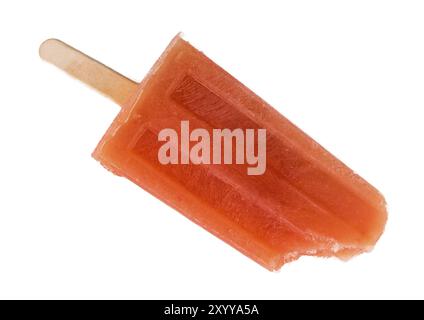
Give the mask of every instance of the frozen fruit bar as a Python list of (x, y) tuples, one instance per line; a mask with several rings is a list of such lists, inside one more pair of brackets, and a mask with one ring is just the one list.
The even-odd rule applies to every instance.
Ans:
[(344, 259), (371, 249), (382, 234), (387, 217), (384, 199), (380, 193), (261, 99), (184, 40), (177, 35), (140, 85), (136, 83), (62, 42), (54, 39), (47, 40), (40, 46), (40, 56), (109, 97), (123, 107), (92, 155), (114, 173), (126, 177), (268, 269), (275, 270), (303, 255), (334, 256)]
[[(384, 198), (378, 191), (242, 84), (183, 39), (177, 36), (172, 41), (133, 95), (126, 103), (94, 151), (93, 156), (112, 172), (129, 179), (190, 219), (270, 270), (279, 269), (282, 265), (303, 255), (334, 256), (345, 259), (372, 248), (382, 233), (387, 217)], [(206, 143), (211, 147), (215, 129), (242, 130), (246, 135), (249, 128), (255, 135), (253, 155), (259, 153), (259, 131), (265, 129), (266, 168), (259, 168), (257, 174), (247, 174), (250, 165), (243, 163), (243, 153), (238, 163), (234, 160), (237, 156), (235, 139), (231, 140), (233, 161), (213, 162), (213, 156), (223, 156), (224, 147), (212, 155), (200, 155), (200, 161), (193, 163), (188, 156), (195, 144), (192, 140), (184, 141), (184, 130), (191, 132), (200, 127), (211, 136)], [(178, 133), (177, 139), (160, 138), (163, 128)], [(164, 143), (168, 143), (168, 163), (161, 161), (160, 156)]]

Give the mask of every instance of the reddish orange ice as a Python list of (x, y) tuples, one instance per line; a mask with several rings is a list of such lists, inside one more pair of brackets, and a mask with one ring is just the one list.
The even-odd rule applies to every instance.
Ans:
[[(371, 249), (382, 234), (387, 216), (384, 198), (378, 191), (332, 155), (260, 98), (187, 42), (177, 36), (170, 44), (141, 84), (135, 94), (122, 109), (100, 142), (93, 154), (107, 169), (134, 182), (196, 223), (270, 270), (277, 270), (284, 264), (305, 255), (334, 256), (344, 259)], [(264, 175), (247, 175), (245, 165), (235, 164), (200, 164), (161, 164), (158, 159), (158, 151), (163, 142), (158, 140), (158, 132), (165, 128), (173, 128), (179, 133), (181, 120), (189, 120), (191, 129), (198, 128), (212, 129), (263, 128), (267, 129), (266, 146), (267, 166)]]

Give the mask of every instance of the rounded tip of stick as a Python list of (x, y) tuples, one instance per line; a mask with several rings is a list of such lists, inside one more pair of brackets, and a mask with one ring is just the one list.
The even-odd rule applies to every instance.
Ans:
[(40, 45), (39, 50), (39, 54), (42, 59), (64, 70), (65, 70), (68, 65), (72, 60), (75, 54), (76, 50), (72, 48), (64, 42), (57, 39), (52, 38), (46, 40)]
[(49, 56), (52, 51), (52, 49), (63, 43), (61, 41), (57, 39), (51, 38), (52, 39), (48, 39), (41, 43), (41, 44), (39, 48), (39, 54), (42, 59), (47, 60)]

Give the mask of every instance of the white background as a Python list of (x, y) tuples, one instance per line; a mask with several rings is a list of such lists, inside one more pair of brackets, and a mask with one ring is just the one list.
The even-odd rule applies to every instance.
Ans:
[[(74, 1), (2, 1), (0, 5), (0, 102), (0, 298), (276, 298), (423, 298), (424, 240), (424, 172), (424, 3), (420, 1), (124, 1)], [(348, 262), (308, 257), (285, 266), (277, 273), (269, 272), (192, 223), (133, 184), (106, 171), (89, 155), (119, 110), (112, 102), (39, 59), (37, 46), (49, 37), (60, 38), (139, 82), (173, 36), (183, 30), (187, 39), (253, 90), (379, 189), (386, 197), (389, 207), (389, 218), (385, 233), (372, 253), (360, 256)]]

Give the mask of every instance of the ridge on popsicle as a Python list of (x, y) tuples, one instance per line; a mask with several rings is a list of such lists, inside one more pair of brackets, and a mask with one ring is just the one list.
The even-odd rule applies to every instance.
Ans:
[[(43, 58), (107, 95), (123, 107), (93, 153), (93, 157), (109, 170), (132, 181), (210, 232), (270, 270), (278, 270), (282, 265), (305, 255), (311, 255), (344, 259), (371, 250), (383, 232), (387, 217), (385, 200), (378, 191), (273, 108), (177, 34), (141, 83), (137, 84), (60, 41), (53, 40), (43, 43), (40, 54)], [(266, 170), (258, 170), (259, 174), (249, 175), (247, 169), (253, 164), (244, 162), (249, 147), (253, 160), (266, 159)], [(221, 135), (218, 154), (208, 150), (218, 131)], [(261, 141), (259, 131), (264, 133)]]

